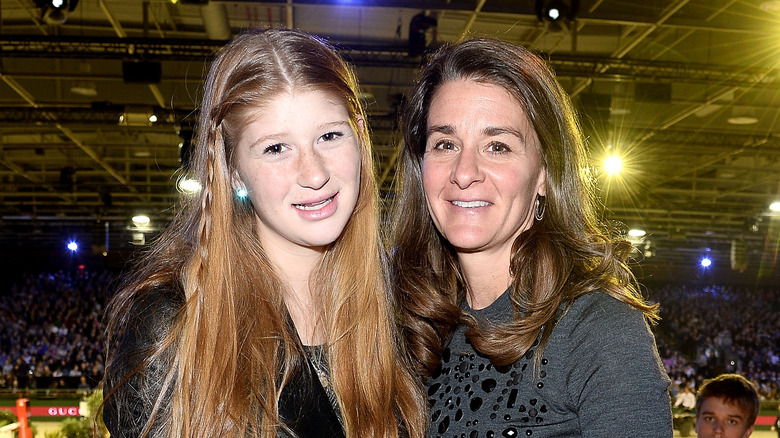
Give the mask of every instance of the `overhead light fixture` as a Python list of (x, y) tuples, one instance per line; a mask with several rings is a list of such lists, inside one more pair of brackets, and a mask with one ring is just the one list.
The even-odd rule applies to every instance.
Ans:
[(551, 31), (559, 31), (569, 28), (569, 23), (575, 20), (577, 12), (579, 8), (579, 0), (536, 0), (535, 5), (535, 10), (539, 21), (548, 25), (547, 29)]
[(151, 126), (157, 119), (153, 110), (151, 107), (130, 105), (124, 106), (124, 110), (119, 117), (119, 124), (125, 126)]
[[(92, 97), (97, 96), (97, 92), (96, 85), (94, 81), (89, 79), (82, 79), (75, 80), (70, 90), (72, 93), (84, 96)], [(83, 75), (91, 73), (91, 65), (86, 62), (81, 62), (79, 66), (79, 72)]]
[(78, 0), (35, 0), (36, 6), (40, 9), (42, 18), (44, 22), (50, 25), (60, 25), (66, 22), (68, 17), (68, 14), (74, 10), (78, 4)]
[(748, 125), (757, 123), (758, 119), (755, 114), (755, 110), (753, 108), (737, 107), (732, 107), (732, 116), (727, 119), (728, 124), (741, 125)]
[(410, 57), (416, 57), (422, 55), (432, 41), (434, 33), (437, 27), (438, 22), (436, 17), (428, 15), (424, 12), (420, 12), (411, 18), (409, 26), (408, 52)]
[(132, 220), (133, 224), (140, 228), (147, 227), (150, 223), (150, 219), (148, 216), (144, 215), (137, 215), (132, 217)]

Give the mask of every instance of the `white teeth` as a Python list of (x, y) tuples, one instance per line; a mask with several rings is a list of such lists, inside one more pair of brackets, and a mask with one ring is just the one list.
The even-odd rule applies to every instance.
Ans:
[(465, 208), (469, 208), (482, 207), (491, 205), (489, 202), (485, 201), (452, 201), (453, 204), (457, 206)]
[(319, 209), (333, 201), (333, 196), (322, 201), (314, 203), (304, 204), (294, 204), (294, 207), (300, 210), (315, 210)]

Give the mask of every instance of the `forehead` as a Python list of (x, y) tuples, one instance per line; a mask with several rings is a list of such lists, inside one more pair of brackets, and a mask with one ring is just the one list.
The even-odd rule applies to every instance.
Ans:
[(527, 113), (517, 98), (502, 86), (490, 83), (461, 78), (446, 82), (436, 89), (432, 97), (428, 113), (428, 125), (436, 124), (453, 118), (465, 122), (496, 123), (512, 123), (526, 130), (532, 129)]
[(716, 397), (709, 397), (703, 402), (699, 411), (699, 415), (706, 414), (710, 414), (722, 417), (747, 419), (747, 414), (741, 410), (737, 404), (733, 403), (725, 403), (723, 399)]

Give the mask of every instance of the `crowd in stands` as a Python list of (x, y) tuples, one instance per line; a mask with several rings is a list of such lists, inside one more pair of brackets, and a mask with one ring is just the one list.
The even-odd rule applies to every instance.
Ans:
[[(46, 391), (67, 390), (88, 390), (97, 386), (103, 375), (103, 336), (100, 323), (112, 287), (116, 284), (114, 275), (106, 271), (99, 272), (78, 269), (71, 271), (23, 275), (23, 279), (0, 293), (0, 394), (34, 389)], [(780, 401), (780, 319), (776, 316), (780, 305), (780, 288), (673, 285), (647, 285), (647, 294), (651, 301), (659, 302), (662, 320), (654, 329), (661, 358), (672, 380), (672, 397), (676, 397), (684, 386), (696, 390), (704, 380), (725, 372), (734, 372), (744, 375), (756, 384), (763, 401)]]
[(97, 386), (103, 375), (103, 347), (101, 322), (112, 277), (107, 271), (98, 273), (79, 268), (71, 272), (61, 271), (54, 273), (27, 274), (9, 288), (0, 292), (0, 392), (17, 392), (30, 389), (49, 391), (68, 390), (88, 390)]
[(661, 357), (673, 382), (672, 395), (676, 396), (682, 386), (686, 385), (696, 390), (704, 380), (725, 372), (739, 373), (755, 383), (762, 401), (780, 401), (780, 319), (777, 315), (780, 308), (780, 288), (737, 286), (717, 286), (663, 285), (648, 287), (649, 297), (660, 304), (661, 321), (655, 329), (657, 343)]

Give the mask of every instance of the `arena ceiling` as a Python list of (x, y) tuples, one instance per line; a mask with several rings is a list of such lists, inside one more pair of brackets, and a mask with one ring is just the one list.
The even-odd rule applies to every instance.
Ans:
[[(82, 241), (96, 253), (120, 250), (150, 239), (170, 218), (179, 195), (180, 145), (186, 142), (210, 57), (230, 36), (249, 26), (291, 26), (326, 37), (356, 66), (369, 112), (383, 194), (391, 199), (396, 152), (394, 131), (398, 104), (412, 82), (421, 61), (411, 54), (426, 48), (410, 41), (410, 24), (426, 37), (423, 45), (430, 47), (471, 34), (491, 35), (524, 45), (545, 56), (582, 113), (606, 218), (648, 231), (636, 242), (646, 267), (693, 265), (698, 257), (709, 253), (718, 269), (731, 270), (730, 261), (748, 272), (774, 271), (780, 226), (767, 207), (780, 197), (780, 0), (606, 0), (558, 1), (577, 11), (561, 22), (540, 19), (538, 4), (548, 5), (555, 0), (316, 0), (172, 2), (168, 0), (65, 0), (63, 12), (47, 6), (48, 0), (2, 0), (0, 36), (0, 242), (7, 248), (60, 247), (69, 235)], [(623, 155), (623, 174), (609, 178), (601, 163), (610, 154)], [(139, 212), (152, 218), (147, 230), (139, 230), (130, 219)], [(158, 122), (147, 121), (154, 112)]]

